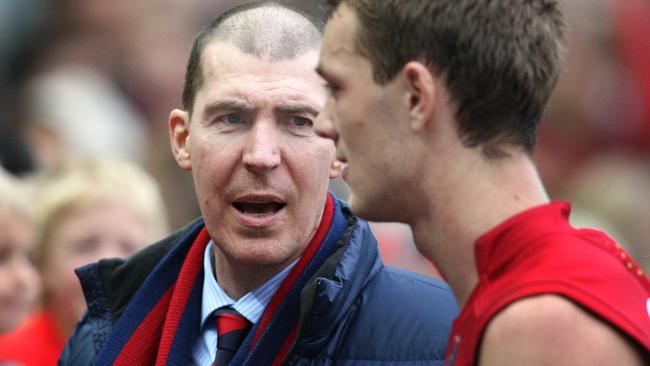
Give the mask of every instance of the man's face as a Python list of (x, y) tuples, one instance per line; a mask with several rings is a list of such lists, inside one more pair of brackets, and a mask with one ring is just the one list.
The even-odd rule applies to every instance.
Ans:
[(357, 23), (356, 15), (345, 5), (340, 5), (327, 25), (321, 50), (318, 71), (329, 85), (330, 93), (324, 110), (317, 120), (316, 129), (321, 136), (332, 138), (336, 142), (337, 158), (346, 163), (346, 168), (343, 172), (343, 177), (351, 188), (350, 205), (355, 214), (370, 220), (382, 221), (398, 219), (393, 217), (394, 211), (386, 205), (388, 196), (396, 194), (403, 189), (396, 179), (408, 163), (403, 154), (399, 142), (399, 114), (403, 112), (398, 82), (392, 81), (382, 86), (377, 84), (373, 78), (371, 62), (356, 51), (354, 40)]
[(313, 121), (322, 108), (325, 100), (325, 91), (322, 81), (314, 71), (319, 53), (315, 50), (287, 61), (271, 62), (253, 55), (245, 54), (232, 45), (219, 42), (210, 44), (205, 48), (202, 60), (204, 84), (197, 92), (191, 117), (177, 111), (171, 113), (170, 124), (176, 144), (175, 155), (181, 167), (192, 171), (198, 200), (208, 230), (217, 247), (216, 253), (235, 265), (253, 268), (281, 268), (300, 256), (319, 225), (326, 198), (329, 176), (337, 174), (332, 168), (335, 152), (333, 141), (317, 136), (313, 128)]

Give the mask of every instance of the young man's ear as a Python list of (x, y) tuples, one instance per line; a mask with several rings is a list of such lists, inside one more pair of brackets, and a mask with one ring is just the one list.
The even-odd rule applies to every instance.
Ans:
[(436, 100), (436, 86), (433, 75), (427, 66), (417, 61), (410, 61), (403, 68), (403, 73), (405, 85), (407, 90), (405, 103), (410, 116), (411, 129), (418, 131), (423, 130), (431, 119), (434, 112)]
[(188, 144), (190, 129), (189, 123), (190, 123), (188, 112), (178, 109), (174, 109), (170, 114), (168, 123), (172, 152), (177, 163), (181, 168), (188, 171), (192, 169), (191, 165), (189, 148)]

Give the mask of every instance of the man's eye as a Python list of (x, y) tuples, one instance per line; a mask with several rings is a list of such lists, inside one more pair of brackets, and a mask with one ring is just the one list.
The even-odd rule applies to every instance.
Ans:
[(234, 113), (232, 113), (225, 116), (221, 118), (226, 122), (230, 124), (238, 124), (242, 122), (242, 117), (240, 114)]
[(292, 117), (292, 121), (295, 126), (300, 127), (310, 127), (313, 125), (313, 121), (312, 120), (308, 118), (295, 116), (296, 117)]

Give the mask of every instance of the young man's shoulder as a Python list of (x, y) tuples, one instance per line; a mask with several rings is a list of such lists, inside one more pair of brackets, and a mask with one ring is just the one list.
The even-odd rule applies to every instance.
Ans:
[(480, 365), (544, 365), (548, 364), (561, 365), (644, 365), (647, 361), (647, 353), (638, 345), (599, 318), (564, 297), (553, 295), (541, 295), (522, 299), (511, 304), (492, 319), (485, 331), (481, 345), (480, 358)]

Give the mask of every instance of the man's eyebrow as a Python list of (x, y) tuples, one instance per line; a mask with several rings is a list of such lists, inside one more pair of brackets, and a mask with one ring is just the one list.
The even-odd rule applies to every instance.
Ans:
[(306, 113), (315, 116), (317, 116), (319, 113), (318, 109), (309, 104), (297, 103), (288, 104), (280, 105), (275, 108), (276, 111), (283, 114), (295, 114)]
[(203, 115), (204, 119), (206, 119), (210, 116), (216, 112), (226, 110), (238, 111), (243, 112), (251, 112), (255, 109), (252, 105), (244, 101), (238, 100), (225, 100), (223, 101), (217, 101), (209, 104), (204, 108)]

